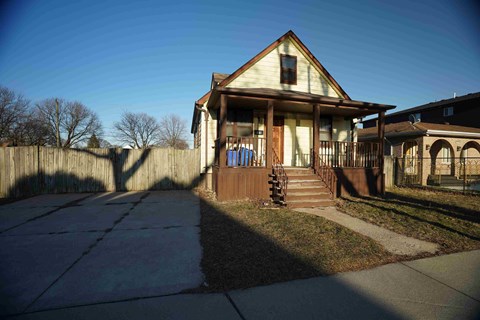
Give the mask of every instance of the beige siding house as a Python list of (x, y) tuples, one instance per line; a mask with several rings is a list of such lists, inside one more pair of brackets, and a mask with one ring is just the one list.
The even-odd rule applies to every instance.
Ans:
[[(320, 204), (314, 195), (325, 191), (332, 197), (353, 188), (351, 180), (358, 184), (353, 186), (357, 193), (381, 193), (381, 175), (379, 169), (382, 162), (378, 156), (380, 144), (370, 143), (364, 148), (359, 148), (356, 138), (356, 119), (373, 113), (383, 117), (385, 111), (395, 107), (386, 105), (352, 100), (347, 94), (293, 32), (289, 31), (231, 74), (213, 73), (209, 91), (195, 103), (191, 130), (195, 137), (195, 146), (201, 149), (201, 165), (205, 186), (214, 190), (220, 200), (248, 198), (265, 198), (271, 196), (283, 203), (296, 204), (295, 191), (290, 191), (287, 201), (287, 190), (297, 189), (296, 181), (314, 180), (325, 189), (311, 187), (312, 203)], [(359, 165), (358, 159), (366, 156), (378, 158), (374, 166)], [(368, 179), (370, 186), (361, 185), (365, 180), (365, 169), (374, 178)], [(379, 130), (380, 139), (383, 131)], [(305, 194), (309, 193), (299, 188)]]

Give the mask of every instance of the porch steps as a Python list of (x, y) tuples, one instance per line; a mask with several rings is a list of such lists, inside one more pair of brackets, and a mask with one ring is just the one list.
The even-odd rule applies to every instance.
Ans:
[(285, 171), (288, 177), (288, 190), (286, 202), (283, 202), (284, 198), (282, 194), (279, 198), (280, 202), (285, 203), (290, 208), (320, 207), (331, 206), (335, 205), (331, 192), (315, 173), (311, 168), (292, 168), (286, 167)]

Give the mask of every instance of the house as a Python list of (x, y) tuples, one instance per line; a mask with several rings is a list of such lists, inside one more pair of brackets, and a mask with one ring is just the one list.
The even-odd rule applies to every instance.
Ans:
[[(398, 166), (397, 183), (408, 183), (425, 185), (429, 184), (438, 185), (462, 185), (464, 180), (477, 181), (480, 176), (480, 120), (480, 92), (430, 103), (396, 112), (385, 116), (385, 141), (384, 154), (399, 158)], [(362, 142), (375, 141), (376, 124), (379, 118), (374, 118), (363, 122), (364, 129), (358, 129), (358, 140)]]
[(337, 82), (293, 32), (289, 31), (271, 44), (231, 74), (213, 73), (209, 91), (195, 102), (191, 130), (194, 135), (194, 146), (200, 149), (202, 174), (205, 182), (205, 186), (214, 190), (218, 200), (251, 199), (266, 199), (271, 197), (290, 206), (315, 206), (330, 203), (331, 199), (346, 192), (357, 194), (376, 194), (384, 192), (382, 145), (378, 141), (383, 141), (383, 126), (378, 131), (376, 142), (357, 143), (356, 130), (357, 119), (370, 115), (377, 115), (382, 122), (386, 111), (395, 106), (352, 100)]
[[(480, 97), (480, 92), (474, 93), (430, 103), (410, 108), (386, 115), (385, 120), (386, 124), (403, 122), (405, 121), (416, 122), (420, 121), (425, 123), (446, 124), (480, 128)], [(378, 119), (377, 117), (372, 119), (363, 121), (363, 128), (375, 127)]]
[[(390, 155), (400, 159), (399, 165), (401, 169), (397, 179), (405, 180), (399, 182), (425, 185), (429, 184), (436, 185), (463, 185), (463, 179), (477, 181), (480, 177), (480, 128), (467, 127), (455, 125), (434, 123), (402, 121), (402, 122), (385, 124), (385, 155)], [(363, 142), (376, 141), (377, 127), (358, 129), (358, 139)]]

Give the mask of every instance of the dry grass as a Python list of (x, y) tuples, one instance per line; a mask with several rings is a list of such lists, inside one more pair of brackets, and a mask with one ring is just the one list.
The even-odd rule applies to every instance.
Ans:
[(202, 268), (208, 284), (204, 291), (221, 291), (268, 284), (283, 281), (331, 274), (344, 271), (358, 270), (394, 261), (399, 258), (390, 254), (372, 240), (322, 218), (285, 209), (265, 209), (253, 202), (239, 202), (217, 203), (203, 197), (201, 201), (202, 216), (201, 221), (201, 241), (203, 248)]
[(473, 195), (464, 195), (456, 193), (441, 191), (433, 191), (416, 188), (394, 188), (387, 193), (385, 198), (369, 197), (344, 198), (340, 203), (341, 210), (351, 215), (369, 222), (408, 236), (437, 243), (441, 246), (441, 253), (447, 253), (477, 249), (480, 249), (480, 197)]

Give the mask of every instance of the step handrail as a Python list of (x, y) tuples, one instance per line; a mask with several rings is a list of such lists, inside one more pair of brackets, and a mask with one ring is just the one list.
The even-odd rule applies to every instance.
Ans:
[[(314, 165), (314, 170), (317, 175), (325, 184), (330, 191), (332, 195), (332, 198), (336, 198), (337, 180), (336, 174), (335, 173), (332, 167), (329, 166), (325, 163), (320, 155), (317, 156)], [(311, 153), (315, 156), (315, 150)]]

